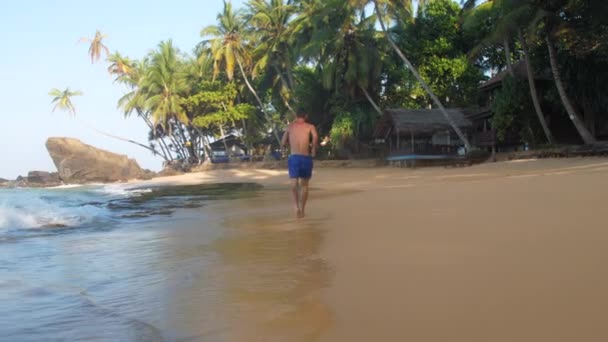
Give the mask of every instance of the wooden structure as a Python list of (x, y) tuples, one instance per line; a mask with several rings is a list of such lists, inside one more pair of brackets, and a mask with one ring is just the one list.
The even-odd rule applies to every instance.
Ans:
[[(225, 153), (241, 155), (247, 154), (247, 148), (240, 138), (234, 134), (230, 134), (226, 136), (211, 143), (210, 144), (212, 151), (217, 152), (225, 152)], [(228, 147), (228, 151), (226, 151), (226, 147)]]
[[(231, 157), (236, 158), (243, 160), (249, 159), (249, 153), (248, 149), (242, 141), (236, 134), (230, 134), (209, 144), (213, 154), (211, 157), (211, 161), (215, 163), (220, 163), (229, 162)], [(227, 146), (228, 150), (225, 150)]]
[[(425, 153), (432, 152), (434, 148), (439, 152), (446, 152), (444, 148), (451, 148), (460, 146), (462, 144), (439, 109), (387, 109), (375, 128), (374, 137), (387, 142), (391, 152), (395, 152), (409, 149), (411, 153), (418, 152)], [(472, 125), (471, 121), (467, 118), (462, 109), (447, 109), (448, 113), (457, 126), (466, 132)]]
[[(416, 160), (435, 161), (443, 161), (454, 159), (458, 156), (458, 149), (462, 147), (462, 143), (439, 109), (387, 109), (375, 128), (374, 136), (377, 141), (385, 142), (389, 150), (388, 161), (401, 164), (414, 165)], [(457, 126), (465, 132), (471, 128), (472, 124), (461, 109), (447, 109), (448, 113)]]
[[(521, 138), (517, 131), (508, 131), (502, 141), (498, 141), (496, 133), (492, 125), (492, 119), (494, 115), (491, 109), (491, 105), (497, 93), (502, 87), (502, 83), (509, 72), (505, 69), (495, 75), (479, 86), (479, 90), (482, 96), (485, 100), (483, 104), (475, 110), (471, 110), (466, 116), (473, 124), (471, 131), (471, 142), (474, 146), (494, 151), (508, 151), (515, 150), (522, 145)], [(547, 87), (546, 83), (551, 81), (552, 78), (549, 70), (535, 75), (535, 80), (537, 88), (540, 92)], [(512, 65), (513, 73), (516, 78), (523, 80), (527, 80), (527, 67), (525, 61), (520, 61)], [(552, 112), (545, 109), (546, 114)]]

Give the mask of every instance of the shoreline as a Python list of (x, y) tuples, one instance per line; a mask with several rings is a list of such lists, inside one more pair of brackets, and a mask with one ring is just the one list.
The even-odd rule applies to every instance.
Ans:
[[(188, 278), (181, 290), (162, 298), (170, 303), (172, 322), (166, 326), (168, 336), (234, 336), (236, 340), (246, 340), (255, 335), (283, 341), (476, 341), (602, 341), (608, 339), (608, 331), (602, 319), (607, 302), (608, 277), (601, 271), (608, 266), (608, 253), (604, 252), (608, 234), (601, 212), (608, 198), (608, 157), (524, 160), (481, 164), (464, 168), (318, 168), (314, 172), (306, 218), (295, 220), (290, 201), (289, 182), (286, 170), (215, 170), (111, 185), (123, 190), (151, 187), (229, 183), (260, 183), (259, 196), (213, 201), (198, 208), (176, 208), (174, 215), (158, 224), (150, 221), (151, 232), (115, 230), (111, 233), (158, 245), (149, 251), (167, 251), (194, 271), (201, 268), (193, 277), (188, 273), (167, 273), (166, 280), (173, 283)], [(203, 305), (190, 306), (191, 299), (200, 295), (202, 287), (211, 285), (222, 300), (213, 303), (222, 314), (220, 328), (198, 324), (208, 313)], [(198, 260), (208, 259), (220, 262), (215, 268), (203, 271)], [(160, 258), (154, 267), (174, 268)], [(99, 255), (108, 255), (100, 244)], [(165, 318), (155, 318), (150, 321), (159, 323)]]
[[(0, 189), (7, 188), (53, 188), (105, 184), (128, 184), (158, 180), (165, 180), (171, 177), (181, 177), (192, 174), (236, 170), (244, 172), (249, 171), (259, 171), (263, 173), (269, 171), (287, 171), (287, 160), (273, 160), (271, 161), (226, 163), (211, 164), (213, 163), (206, 163), (193, 167), (190, 172), (162, 175), (162, 171), (156, 172), (154, 176), (143, 179), (132, 179), (109, 182), (71, 183), (53, 182), (48, 185), (37, 181), (27, 183), (27, 177), (20, 176), (15, 180), (7, 180), (0, 178)], [(599, 143), (593, 146), (576, 145), (525, 151), (503, 152), (497, 153), (494, 157), (484, 161), (471, 162), (467, 167), (517, 161), (530, 161), (542, 159), (569, 159), (592, 158), (608, 158), (608, 143)], [(378, 158), (368, 158), (366, 159), (331, 160), (315, 160), (315, 169), (333, 169), (337, 168), (356, 169), (380, 169), (393, 167)], [(423, 165), (419, 169), (448, 168), (452, 165)], [(52, 175), (57, 172), (32, 171)]]

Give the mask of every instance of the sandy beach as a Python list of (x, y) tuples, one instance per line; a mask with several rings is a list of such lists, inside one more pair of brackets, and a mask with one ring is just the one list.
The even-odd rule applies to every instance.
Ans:
[[(291, 308), (291, 313), (278, 320), (272, 319), (273, 336), (283, 336), (276, 339), (262, 338), (268, 330), (259, 330), (258, 320), (252, 321), (243, 340), (406, 341), (605, 341), (608, 337), (605, 310), (608, 305), (608, 278), (604, 273), (608, 260), (605, 246), (608, 241), (607, 225), (601, 214), (608, 197), (608, 158), (578, 158), (502, 162), (455, 169), (436, 168), (412, 169), (383, 168), (343, 169), (319, 169), (315, 171), (307, 217), (302, 220), (290, 219), (289, 193), (275, 191), (272, 198), (246, 205), (247, 214), (231, 223), (245, 228), (279, 232), (295, 231), (294, 248), (310, 242), (312, 233), (317, 247), (307, 249), (307, 257), (322, 261), (323, 276), (309, 279), (305, 290), (288, 298), (299, 303)], [(157, 179), (144, 184), (195, 184), (203, 182), (256, 182), (275, 189), (288, 185), (285, 171), (225, 170)]]

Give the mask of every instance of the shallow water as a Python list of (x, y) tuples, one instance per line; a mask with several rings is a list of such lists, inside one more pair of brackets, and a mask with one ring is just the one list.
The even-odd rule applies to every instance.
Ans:
[(255, 184), (228, 185), (147, 189), (93, 187), (45, 190), (1, 190), (0, 197), (0, 282), (0, 341), (82, 340), (116, 341), (312, 341), (330, 327), (332, 321), (330, 312), (321, 299), (320, 292), (330, 281), (330, 268), (318, 255), (325, 234), (313, 220), (298, 221), (289, 219), (282, 204), (289, 196), (283, 191), (263, 190)]

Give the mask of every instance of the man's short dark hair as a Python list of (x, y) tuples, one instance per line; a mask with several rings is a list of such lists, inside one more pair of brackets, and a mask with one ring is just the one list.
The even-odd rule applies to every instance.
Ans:
[(305, 111), (297, 111), (296, 113), (296, 117), (299, 118), (306, 118), (307, 114)]

